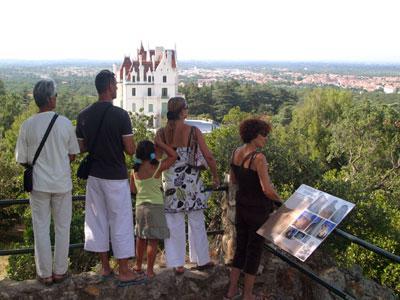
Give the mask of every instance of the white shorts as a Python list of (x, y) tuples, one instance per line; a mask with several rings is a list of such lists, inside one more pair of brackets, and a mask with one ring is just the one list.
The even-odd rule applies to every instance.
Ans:
[(85, 221), (84, 232), (85, 230), (85, 250), (95, 252), (109, 252), (110, 237), (114, 256), (118, 259), (133, 257), (135, 252), (132, 206), (129, 184), (127, 179), (121, 180), (113, 180), (101, 179), (89, 175), (86, 188)]

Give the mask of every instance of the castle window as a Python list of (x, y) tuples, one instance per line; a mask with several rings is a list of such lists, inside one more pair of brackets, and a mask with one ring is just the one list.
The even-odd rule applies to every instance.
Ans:
[(135, 75), (132, 75), (132, 82), (135, 82)]
[(151, 82), (151, 76), (148, 76), (148, 82)]
[(167, 98), (168, 96), (168, 88), (162, 88), (162, 96), (163, 98)]
[(132, 88), (132, 96), (136, 96), (136, 88)]
[(136, 105), (134, 102), (132, 105), (132, 112), (136, 112)]
[(154, 76), (152, 76), (152, 80), (154, 83)]
[(148, 112), (153, 112), (153, 104), (149, 104), (148, 108)]
[(166, 83), (167, 81), (167, 76), (163, 76), (163, 83)]
[(167, 114), (168, 104), (166, 102), (162, 102), (161, 115), (164, 116)]
[(151, 88), (148, 88), (148, 96), (151, 96), (152, 92), (151, 94)]

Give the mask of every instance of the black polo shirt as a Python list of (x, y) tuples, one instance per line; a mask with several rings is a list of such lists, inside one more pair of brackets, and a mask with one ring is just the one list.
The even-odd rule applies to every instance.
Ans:
[(98, 134), (97, 140), (92, 155), (93, 160), (91, 169), (89, 175), (104, 179), (116, 180), (128, 178), (127, 168), (125, 162), (124, 149), (122, 137), (132, 135), (132, 128), (131, 121), (127, 112), (121, 108), (113, 106), (112, 102), (98, 101), (81, 111), (78, 116), (76, 132), (78, 139), (84, 139), (87, 149), (93, 149), (92, 145), (102, 117), (105, 112), (103, 123)]

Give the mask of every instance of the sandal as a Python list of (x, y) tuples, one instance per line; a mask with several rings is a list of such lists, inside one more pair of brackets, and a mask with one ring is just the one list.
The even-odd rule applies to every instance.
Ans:
[(133, 268), (132, 271), (138, 275), (145, 275), (145, 272), (141, 269), (137, 269)]
[(105, 282), (115, 278), (115, 274), (113, 270), (111, 271), (110, 272), (110, 273), (106, 275), (101, 275), (101, 282)]
[(145, 275), (148, 281), (152, 280), (156, 275), (155, 273), (151, 275), (147, 274)]
[(53, 277), (51, 277), (53, 276), (44, 278), (42, 277), (38, 276), (36, 277), (37, 281), (46, 286), (49, 286), (53, 284)]
[(184, 274), (185, 270), (186, 269), (182, 266), (178, 267), (174, 267), (173, 270), (175, 274), (175, 275), (179, 276)]
[(223, 300), (237, 300), (241, 297), (241, 293), (239, 289), (234, 296), (229, 297), (226, 295), (224, 295)]
[(52, 279), (54, 283), (61, 283), (66, 280), (69, 276), (68, 272), (65, 273), (61, 275), (57, 274), (53, 274)]
[(147, 278), (146, 277), (139, 276), (133, 279), (124, 281), (120, 280), (118, 280), (118, 287), (125, 287), (133, 285), (139, 285), (146, 284), (147, 280)]
[(211, 261), (207, 263), (207, 264), (199, 266), (196, 266), (191, 269), (196, 270), (202, 271), (213, 268), (215, 266), (214, 262)]

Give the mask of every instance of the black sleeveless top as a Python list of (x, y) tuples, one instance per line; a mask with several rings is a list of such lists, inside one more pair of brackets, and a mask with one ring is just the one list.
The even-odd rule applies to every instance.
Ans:
[[(241, 206), (259, 208), (269, 212), (272, 211), (272, 200), (265, 196), (262, 190), (259, 177), (257, 171), (252, 170), (251, 166), (256, 156), (260, 152), (253, 152), (247, 155), (243, 160), (240, 166), (233, 164), (233, 158), (237, 148), (232, 155), (231, 167), (236, 179), (238, 186), (238, 190), (236, 194), (236, 205)], [(250, 162), (248, 168), (244, 168), (244, 163), (250, 158)]]

